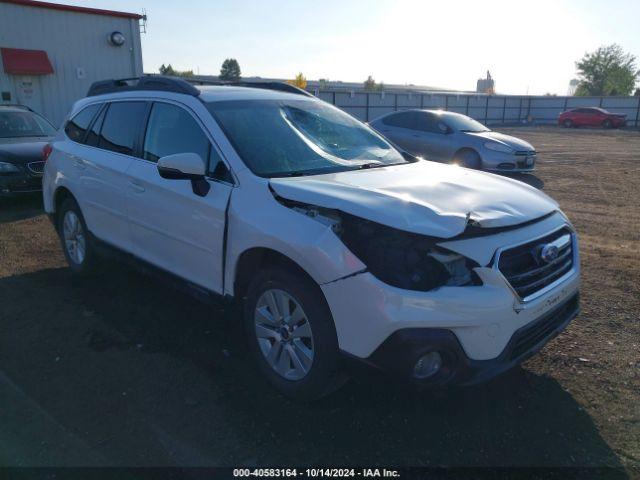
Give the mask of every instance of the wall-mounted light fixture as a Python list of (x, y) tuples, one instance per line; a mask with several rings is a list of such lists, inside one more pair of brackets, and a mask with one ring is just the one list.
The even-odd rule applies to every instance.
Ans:
[(108, 41), (112, 46), (116, 46), (118, 47), (124, 45), (125, 41), (125, 37), (122, 33), (118, 31), (114, 31), (108, 35)]

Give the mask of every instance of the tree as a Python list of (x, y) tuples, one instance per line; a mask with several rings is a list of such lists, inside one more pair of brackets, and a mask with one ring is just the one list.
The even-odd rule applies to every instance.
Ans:
[(159, 74), (167, 76), (190, 77), (194, 76), (193, 70), (183, 71), (178, 71), (173, 68), (171, 64), (166, 65), (162, 64), (159, 69)]
[(607, 46), (603, 46), (591, 53), (586, 53), (580, 61), (576, 62), (579, 80), (575, 95), (580, 96), (589, 96), (630, 95), (633, 91), (636, 81), (640, 73), (636, 68), (636, 57), (624, 51), (619, 45), (614, 44)]
[(230, 58), (226, 58), (222, 64), (220, 72), (219, 79), (225, 81), (230, 81), (232, 82), (240, 80), (241, 76), (241, 72), (239, 64), (236, 59)]
[(288, 83), (302, 89), (306, 89), (307, 85), (307, 81), (304, 75), (300, 72), (300, 73), (296, 75), (295, 79), (291, 80), (288, 80), (287, 83)]
[(375, 91), (376, 87), (376, 83), (372, 76), (370, 74), (367, 79), (368, 80), (365, 80), (363, 84), (365, 92), (366, 91)]

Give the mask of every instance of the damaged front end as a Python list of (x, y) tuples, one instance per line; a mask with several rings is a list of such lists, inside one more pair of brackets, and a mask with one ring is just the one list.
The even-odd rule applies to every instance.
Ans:
[(276, 196), (277, 200), (285, 206), (326, 225), (366, 267), (368, 272), (386, 284), (401, 289), (415, 291), (428, 291), (445, 286), (465, 286), (482, 285), (481, 280), (473, 270), (479, 265), (472, 260), (437, 245), (442, 239), (404, 231), (368, 220), (337, 210), (310, 205)]

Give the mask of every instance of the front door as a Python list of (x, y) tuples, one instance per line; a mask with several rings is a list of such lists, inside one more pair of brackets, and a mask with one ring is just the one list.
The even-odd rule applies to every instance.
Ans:
[(28, 76), (18, 75), (14, 77), (14, 89), (16, 93), (16, 99), (18, 104), (26, 106), (43, 115), (43, 103), (42, 94), (40, 86), (40, 78), (37, 76)]
[(210, 180), (211, 188), (204, 197), (196, 195), (189, 180), (170, 180), (160, 177), (157, 168), (157, 161), (161, 157), (178, 153), (196, 153), (213, 168), (221, 158), (197, 119), (183, 107), (172, 103), (156, 102), (152, 108), (144, 137), (142, 158), (134, 160), (127, 172), (128, 182), (127, 191), (128, 213), (135, 255), (161, 268), (198, 285), (222, 294), (223, 241), (225, 226), (225, 214), (232, 188), (231, 184)]

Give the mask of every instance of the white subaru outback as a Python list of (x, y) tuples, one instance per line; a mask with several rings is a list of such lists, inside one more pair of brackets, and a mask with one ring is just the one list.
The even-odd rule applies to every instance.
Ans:
[(422, 385), (471, 384), (486, 380), (524, 361), (567, 326), (578, 312), (579, 264), (576, 231), (554, 201), (531, 186), (499, 176), (403, 155), (372, 130), (339, 109), (283, 84), (199, 86), (164, 77), (143, 77), (136, 81), (105, 81), (93, 85), (87, 98), (77, 101), (65, 125), (49, 146), (43, 182), (45, 208), (53, 221), (71, 269), (82, 274), (91, 270), (102, 251), (118, 251), (176, 279), (200, 294), (239, 299), (248, 341), (260, 369), (274, 386), (291, 397), (310, 399), (329, 393), (343, 382), (343, 368), (354, 361)]

